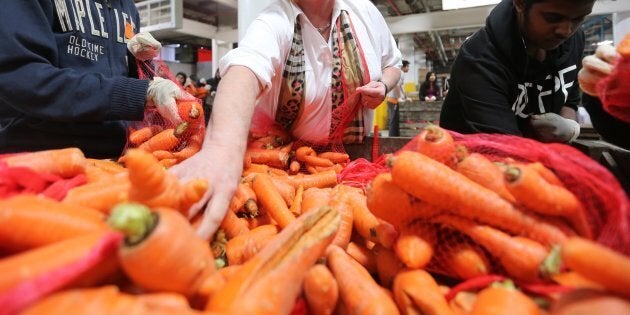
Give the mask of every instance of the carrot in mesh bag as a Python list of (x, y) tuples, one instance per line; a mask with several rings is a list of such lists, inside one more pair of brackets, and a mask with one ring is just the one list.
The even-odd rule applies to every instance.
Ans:
[[(177, 113), (182, 122), (177, 125), (173, 125), (172, 118), (162, 116), (155, 107), (146, 107), (144, 115), (144, 119), (131, 125), (129, 129), (125, 151), (130, 148), (139, 148), (154, 154), (162, 166), (169, 167), (184, 160), (200, 150), (205, 132), (204, 111), (200, 100), (186, 93), (184, 88), (175, 79), (166, 65), (160, 60), (137, 60), (139, 77), (145, 79), (155, 79), (170, 80), (178, 84), (183, 96), (187, 94), (188, 98), (176, 99)], [(154, 71), (154, 64), (158, 66)]]
[(613, 73), (597, 83), (597, 94), (602, 102), (603, 108), (613, 116), (625, 122), (630, 122), (630, 33), (624, 37), (624, 38), (617, 46), (617, 51), (621, 56), (616, 62), (614, 66)]

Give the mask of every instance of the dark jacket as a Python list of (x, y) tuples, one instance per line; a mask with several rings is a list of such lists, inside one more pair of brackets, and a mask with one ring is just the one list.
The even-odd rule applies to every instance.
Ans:
[(577, 107), (580, 99), (577, 75), (580, 68), (584, 43), (584, 35), (581, 29), (555, 50), (548, 52), (547, 59), (542, 63), (527, 56), (525, 45), (519, 32), (513, 7), (512, 0), (503, 0), (492, 11), (486, 20), (486, 25), (464, 42), (452, 68), (449, 92), (443, 105), (440, 118), (440, 125), (445, 128), (463, 133), (474, 133), (478, 132), (527, 135), (527, 123), (529, 115), (549, 112), (558, 113), (563, 106)]
[(611, 115), (603, 109), (601, 101), (597, 98), (593, 97), (583, 93), (582, 103), (589, 115), (594, 128), (602, 137), (605, 140), (616, 145), (630, 150), (630, 124), (618, 119)]
[(0, 14), (0, 37), (2, 41), (0, 52), (0, 152), (28, 151), (67, 147), (80, 147), (88, 156), (101, 157), (113, 157), (121, 153), (126, 140), (126, 120), (142, 120), (148, 81), (129, 78), (130, 72), (135, 72), (135, 61), (126, 48), (127, 37), (136, 33), (140, 25), (138, 12), (132, 0), (93, 0), (81, 1), (61, 0), (21, 1), (4, 1)]

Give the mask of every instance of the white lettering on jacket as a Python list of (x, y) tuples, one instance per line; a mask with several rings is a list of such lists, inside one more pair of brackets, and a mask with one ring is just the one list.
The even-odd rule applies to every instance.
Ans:
[[(544, 100), (546, 96), (552, 95), (555, 92), (562, 91), (564, 98), (564, 102), (566, 103), (569, 93), (568, 89), (574, 85), (574, 81), (568, 82), (565, 81), (566, 74), (577, 69), (577, 65), (572, 65), (558, 71), (557, 75), (553, 77), (549, 75), (545, 77), (545, 81), (549, 80), (553, 80), (553, 89), (543, 90), (543, 85), (537, 84), (535, 86), (535, 93), (537, 102), (538, 110), (541, 114), (547, 112), (547, 107)], [(519, 117), (525, 118), (534, 113), (526, 113), (524, 112), (529, 102), (531, 89), (535, 85), (531, 82), (517, 83), (518, 94), (512, 106), (512, 111)]]

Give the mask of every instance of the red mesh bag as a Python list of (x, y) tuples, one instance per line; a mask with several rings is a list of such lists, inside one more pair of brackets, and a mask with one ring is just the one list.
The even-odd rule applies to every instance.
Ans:
[(597, 83), (597, 94), (602, 102), (603, 108), (613, 116), (625, 122), (630, 122), (630, 33), (624, 37), (624, 38), (617, 46), (616, 50), (622, 56), (616, 61), (613, 73)]
[(630, 122), (630, 55), (619, 59), (615, 65), (613, 73), (597, 83), (597, 92), (604, 109), (613, 116), (625, 122)]
[[(129, 148), (139, 148), (153, 154), (164, 167), (170, 167), (186, 159), (200, 150), (205, 135), (205, 125), (203, 108), (201, 99), (177, 100), (178, 112), (183, 122), (176, 126), (160, 116), (156, 108), (146, 107), (144, 115), (144, 119), (130, 124), (128, 132), (125, 150)], [(165, 63), (161, 60), (151, 60), (147, 61), (137, 61), (139, 79), (151, 79), (156, 76), (171, 80), (179, 85), (181, 89), (185, 90), (174, 77)], [(125, 161), (123, 156), (121, 162)]]
[[(614, 176), (605, 168), (573, 147), (561, 144), (544, 144), (531, 139), (507, 135), (491, 134), (480, 134), (466, 135), (450, 132), (455, 144), (464, 146), (468, 154), (478, 153), (495, 162), (510, 161), (521, 164), (539, 162), (554, 173), (562, 183), (580, 202), (595, 240), (626, 255), (630, 254), (630, 236), (628, 198)], [(487, 260), (488, 273), (510, 275), (510, 273), (488, 249), (478, 244), (467, 235), (439, 222), (428, 220), (434, 223), (437, 241), (433, 258), (426, 268), (430, 271), (461, 279), (471, 278), (475, 275), (463, 276), (457, 272), (457, 267), (452, 264), (452, 250), (468, 243), (467, 251), (475, 253), (471, 256), (478, 261)], [(541, 218), (543, 222), (555, 224), (562, 220), (547, 216), (536, 215), (515, 204), (516, 209), (537, 218)], [(404, 151), (417, 151), (420, 140), (420, 134), (393, 155), (397, 155)], [(374, 178), (363, 172), (360, 176), (353, 176), (353, 181), (367, 183)], [(384, 166), (385, 158), (380, 158), (375, 164)], [(522, 235), (518, 233), (506, 233), (514, 235)], [(348, 176), (354, 175), (343, 173)]]

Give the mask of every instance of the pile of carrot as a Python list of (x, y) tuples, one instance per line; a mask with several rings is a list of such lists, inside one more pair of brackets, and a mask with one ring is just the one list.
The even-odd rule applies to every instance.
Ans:
[[(612, 307), (630, 307), (630, 284), (626, 276), (630, 269), (630, 259), (590, 240), (592, 234), (580, 204), (555, 175), (541, 165), (489, 160), (484, 156), (459, 149), (442, 129), (433, 129), (422, 141), (434, 142), (390, 158), (391, 171), (378, 175), (365, 190), (338, 183), (337, 174), (349, 161), (349, 156), (293, 144), (284, 133), (258, 135), (250, 139), (243, 175), (218, 231), (211, 240), (200, 239), (194, 232), (200, 217), (186, 218), (187, 210), (212, 184), (199, 181), (182, 183), (165, 171), (155, 155), (140, 149), (128, 150), (124, 166), (112, 161), (87, 159), (81, 168), (89, 183), (72, 189), (62, 202), (22, 194), (0, 202), (0, 228), (0, 275), (0, 300), (41, 279), (55, 279), (55, 285), (20, 304), (24, 313), (67, 313), (70, 307), (78, 313), (133, 312), (139, 314), (356, 314), (560, 314), (567, 309), (588, 309), (590, 313), (611, 313)], [(63, 280), (54, 275), (81, 262), (103, 234), (122, 233), (126, 239), (113, 251), (103, 252), (80, 277), (68, 272)], [(533, 287), (561, 285), (563, 289), (543, 297), (552, 304), (542, 308)], [(565, 299), (581, 290), (591, 290), (598, 300)], [(532, 185), (549, 191), (532, 196)], [(31, 273), (10, 270), (23, 267)], [(63, 254), (69, 246), (75, 254)], [(611, 302), (600, 305), (602, 296)]]
[[(188, 158), (198, 152), (201, 148), (205, 134), (204, 117), (204, 113), (201, 104), (197, 99), (192, 100), (178, 100), (177, 105), (179, 114), (183, 121), (182, 123), (176, 126), (171, 126), (167, 123), (155, 122), (146, 122), (145, 126), (136, 129), (130, 128), (128, 136), (128, 148), (138, 148), (154, 155), (163, 167), (168, 168)], [(124, 155), (120, 162), (125, 162)]]

